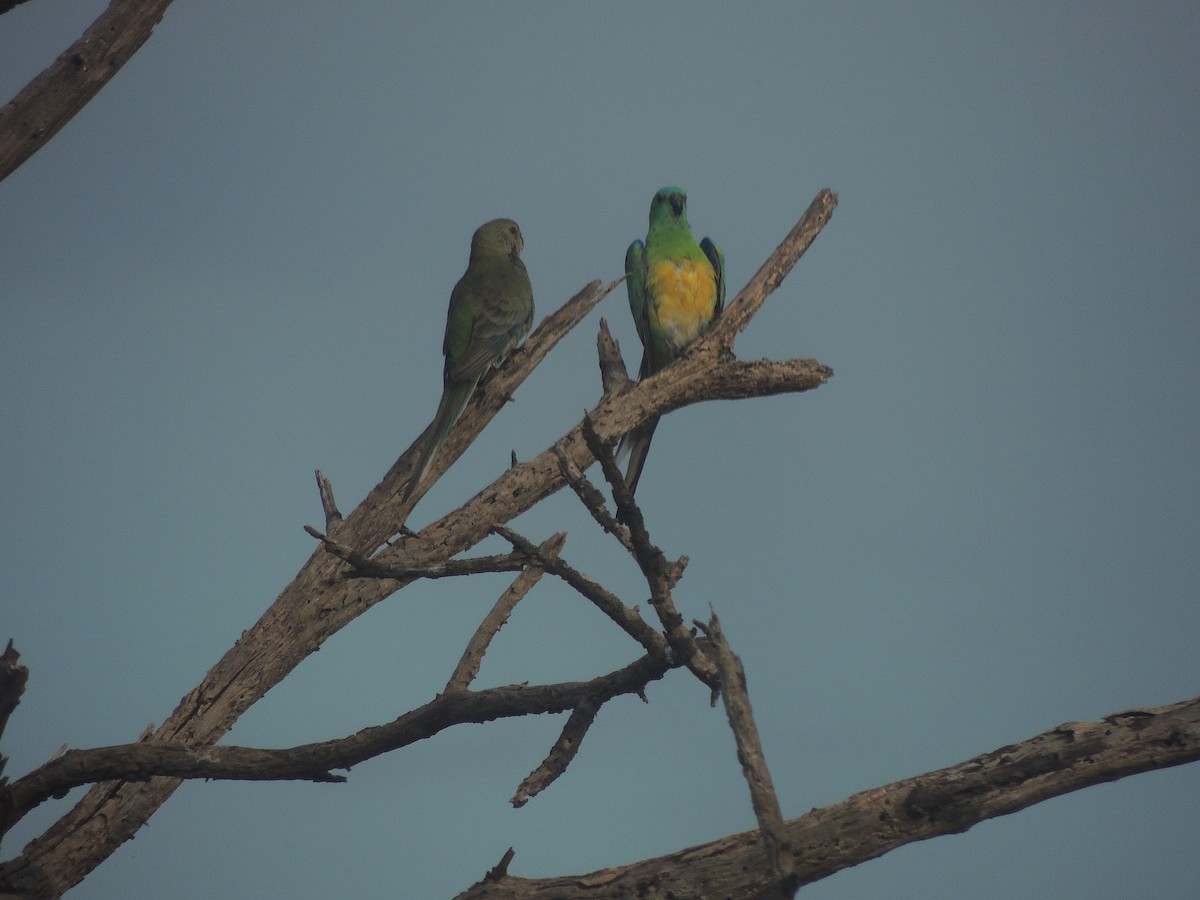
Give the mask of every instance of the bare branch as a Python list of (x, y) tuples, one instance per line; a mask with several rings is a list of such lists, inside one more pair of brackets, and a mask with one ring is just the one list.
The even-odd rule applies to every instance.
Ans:
[[(445, 687), (446, 693), (467, 689), (478, 672), (485, 654), (492, 639), (507, 621), (516, 605), (541, 578), (545, 570), (535, 562), (530, 564), (513, 582), (501, 596), (475, 632)], [(538, 556), (544, 558), (556, 558), (565, 544), (566, 534), (560, 532), (550, 537), (537, 548)]]
[(697, 644), (674, 604), (671, 591), (682, 575), (688, 559), (683, 557), (673, 563), (668, 562), (661, 550), (651, 542), (641, 512), (623, 478), (609, 449), (596, 433), (589, 418), (585, 417), (582, 430), (584, 440), (593, 457), (600, 463), (604, 475), (612, 490), (617, 509), (617, 517), (627, 524), (633, 554), (650, 588), (650, 602), (663, 626), (668, 642), (684, 664), (713, 691), (713, 702), (720, 685), (716, 667)]
[(161, 19), (171, 0), (111, 0), (109, 6), (73, 44), (0, 110), (0, 182), (10, 174), (54, 136), (72, 117), (82, 109), (145, 42)]
[(730, 351), (737, 334), (744, 330), (770, 294), (776, 289), (827, 224), (837, 204), (837, 195), (825, 187), (816, 196), (802, 217), (749, 282), (728, 305), (715, 324), (697, 344), (699, 353), (707, 353), (710, 347)]
[(493, 527), (493, 532), (511, 543), (518, 553), (526, 554), (547, 572), (561, 579), (592, 603), (653, 656), (664, 659), (668, 657), (668, 644), (661, 635), (647, 624), (636, 610), (625, 605), (613, 594), (591, 579), (576, 570), (560, 558), (549, 558), (540, 554), (537, 547), (520, 535), (504, 526)]
[(593, 486), (580, 469), (556, 444), (553, 449), (560, 465), (560, 470), (567, 482), (600, 527), (615, 538), (629, 553), (634, 553), (628, 528), (621, 524), (606, 508), (604, 498), (600, 491)]
[(597, 340), (599, 363), (601, 374), (602, 388), (605, 395), (622, 393), (631, 388), (634, 383), (628, 374), (626, 365), (621, 354), (619, 343), (612, 337), (605, 319), (601, 318)]
[[(28, 668), (17, 663), (20, 657), (10, 637), (4, 652), (0, 656), (0, 737), (2, 737), (9, 718), (19, 704), (27, 683), (29, 672)], [(8, 758), (0, 754), (0, 775), (2, 775)]]
[(601, 701), (595, 698), (586, 698), (575, 708), (547, 757), (520, 785), (510, 803), (517, 808), (524, 806), (529, 800), (544, 790), (562, 775), (576, 754), (601, 705)]
[[(1114, 714), (1097, 723), (1068, 723), (1037, 736), (953, 766), (864, 792), (787, 822), (787, 839), (798, 854), (797, 879), (802, 886), (910, 843), (949, 833), (960, 833), (987, 819), (1010, 814), (1042, 801), (1093, 785), (1200, 760), (1200, 701), (1199, 697), (1169, 706)], [(638, 896), (641, 885), (654, 885), (659, 895), (682, 900), (706, 900), (711, 897), (756, 898), (771, 890), (776, 876), (763, 862), (760, 831), (733, 835), (664, 856), (594, 873), (542, 879), (525, 879), (508, 875), (475, 884), (457, 900), (611, 900)]]
[(346, 577), (384, 579), (409, 582), (421, 578), (435, 579), (498, 572), (520, 571), (530, 560), (521, 554), (492, 555), (461, 560), (451, 560), (421, 566), (379, 563), (375, 558), (370, 558), (309, 526), (303, 526), (306, 532), (320, 541), (330, 553), (349, 564), (352, 570)]
[(325, 526), (327, 532), (331, 531), (336, 525), (343, 521), (343, 517), (336, 504), (331, 483), (327, 477), (319, 470), (315, 470), (315, 475), (325, 518)]
[[(455, 725), (483, 723), (501, 718), (559, 713), (593, 703), (598, 705), (618, 695), (642, 692), (648, 682), (663, 677), (670, 664), (645, 655), (621, 669), (587, 681), (534, 686), (519, 684), (474, 691), (462, 690), (444, 694), (384, 725), (365, 728), (345, 738), (279, 750), (226, 746), (192, 746), (149, 741), (112, 747), (67, 751), (7, 787), (0, 787), (0, 835), (41, 802), (79, 785), (106, 780), (142, 781), (159, 776), (237, 780), (304, 780), (339, 782), (346, 778), (330, 774), (330, 769), (350, 769), (353, 765), (425, 739)], [(21, 887), (25, 870), (20, 858), (0, 865), (0, 894)]]
[(764, 849), (776, 881), (775, 890), (777, 897), (792, 898), (799, 887), (795, 871), (796, 861), (789, 843), (780, 806), (766, 762), (761, 740), (753, 716), (747, 688), (744, 667), (728, 645), (715, 612), (710, 605), (710, 623), (695, 622), (710, 640), (721, 681), (721, 691), (727, 716), (735, 738), (738, 759), (749, 787), (752, 805), (763, 837)]

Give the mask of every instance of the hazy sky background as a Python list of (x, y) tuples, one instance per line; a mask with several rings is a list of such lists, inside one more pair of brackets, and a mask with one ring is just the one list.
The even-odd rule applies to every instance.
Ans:
[[(498, 215), (520, 222), (540, 320), (592, 278), (615, 279), (659, 186), (685, 186), (695, 231), (722, 243), (733, 295), (825, 186), (841, 197), (831, 224), (735, 345), (741, 358), (813, 356), (837, 372), (811, 394), (691, 407), (662, 422), (639, 491), (653, 536), (668, 554), (692, 558), (676, 598), (689, 618), (715, 606), (743, 662), (785, 816), (988, 751), (1063, 723), (1193, 697), (1200, 689), (1200, 374), (1200, 101), (1200, 4), (1184, 3), (457, 4), (177, 2), (142, 51), (60, 134), (0, 186), (0, 458), (0, 639), (13, 638), (32, 676), (3, 742), (15, 778), (59, 750), (127, 742), (164, 717), (274, 598), (314, 549), (301, 525), (322, 523), (312, 470), (329, 474), (342, 509), (351, 510), (431, 419), (439, 396), (444, 312), (475, 226)], [(347, 785), (188, 783), (72, 897), (444, 897), (465, 889), (514, 846), (513, 874), (542, 877), (622, 864), (754, 827), (724, 715), (690, 675), (676, 672), (648, 692), (607, 705), (565, 777), (521, 811), (506, 802), (558, 735), (562, 716), (466, 727), (354, 768)], [(1098, 786), (954, 836), (905, 848), (805, 889), (805, 898), (1200, 897), (1200, 765)], [(508, 577), (421, 583), (380, 604), (331, 640), (239, 722), (226, 742), (275, 747), (342, 736), (431, 700)], [(622, 289), (566, 339), (411, 517), (415, 527), (432, 520), (565, 432), (600, 395), (593, 341), (601, 315), (611, 323), (632, 368), (640, 354)], [(629, 662), (638, 649), (583, 601), (548, 579), (520, 606), (485, 661), (479, 685), (589, 678)], [(81, 34), (105, 2), (35, 0), (0, 18), (0, 100), (6, 100)], [(566, 559), (643, 606), (646, 585), (573, 500), (561, 494), (516, 523), (535, 542), (567, 528)], [(2, 847), (7, 859), (79, 797), (80, 790), (27, 818)]]

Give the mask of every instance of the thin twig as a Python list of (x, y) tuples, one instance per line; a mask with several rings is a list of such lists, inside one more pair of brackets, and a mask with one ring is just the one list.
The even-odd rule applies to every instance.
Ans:
[(715, 665), (698, 645), (675, 606), (671, 591), (681, 577), (688, 557), (682, 557), (674, 563), (668, 562), (661, 550), (652, 543), (645, 527), (643, 516), (623, 478), (610, 451), (594, 429), (590, 417), (585, 416), (581, 433), (587, 446), (600, 465), (613, 493), (618, 518), (628, 526), (631, 551), (650, 587), (650, 602), (662, 625), (668, 641), (680, 660), (713, 692), (712, 700), (715, 704), (719, 681)]
[(559, 578), (596, 606), (599, 610), (642, 646), (646, 651), (657, 658), (665, 659), (669, 657), (667, 641), (641, 617), (637, 610), (626, 605), (617, 597), (598, 583), (572, 567), (560, 558), (546, 558), (538, 554), (538, 550), (530, 541), (506, 526), (496, 525), (491, 531), (512, 544), (518, 553), (526, 554), (547, 572)]
[(318, 486), (319, 493), (325, 518), (327, 532), (331, 531), (336, 525), (342, 521), (343, 517), (336, 504), (331, 483), (327, 477), (319, 469), (314, 472)]
[(744, 667), (739, 659), (732, 651), (723, 633), (717, 616), (710, 604), (710, 620), (707, 625), (699, 621), (695, 623), (709, 638), (721, 679), (721, 691), (727, 716), (735, 738), (738, 759), (749, 787), (752, 805), (761, 830), (768, 861), (776, 877), (779, 897), (790, 898), (794, 896), (799, 885), (796, 875), (796, 860), (789, 842), (780, 806), (766, 762), (759, 734), (753, 716), (747, 689)]
[(590, 697), (584, 699), (573, 711), (555, 743), (541, 765), (522, 781), (510, 803), (515, 807), (520, 808), (560, 777), (574, 758), (602, 703), (598, 698)]
[(582, 471), (557, 444), (553, 447), (563, 476), (597, 523), (603, 530), (611, 535), (632, 555), (633, 551), (628, 528), (622, 524), (608, 511), (602, 494), (586, 477)]
[[(516, 605), (541, 578), (545, 570), (536, 562), (530, 562), (498, 599), (492, 609), (481, 623), (468, 643), (467, 647), (445, 687), (446, 692), (467, 689), (479, 670), (484, 656), (492, 639), (507, 621)], [(561, 551), (566, 539), (566, 534), (561, 532), (550, 537), (537, 548), (539, 558), (556, 558)]]
[(401, 563), (384, 563), (368, 557), (306, 524), (304, 528), (307, 533), (321, 541), (328, 551), (351, 566), (351, 572), (346, 577), (400, 580), (408, 581), (423, 578), (433, 579), (473, 575), (486, 573), (519, 571), (529, 563), (529, 558), (519, 553), (492, 555), (418, 566)]
[[(369, 759), (425, 739), (457, 724), (482, 724), (500, 718), (565, 712), (593, 700), (600, 703), (622, 694), (641, 694), (648, 682), (662, 677), (671, 664), (647, 655), (620, 669), (587, 681), (540, 685), (516, 684), (476, 691), (445, 693), (387, 724), (366, 728), (344, 738), (285, 749), (263, 749), (221, 745), (194, 746), (180, 743), (142, 742), (112, 747), (68, 751), (0, 790), (0, 835), (37, 805), (78, 785), (114, 779), (140, 781), (156, 776), (242, 780), (300, 780), (339, 781), (345, 778), (330, 774), (331, 769), (347, 769)], [(5, 872), (13, 863), (0, 864), (0, 889)]]
[(619, 343), (611, 334), (605, 319), (601, 317), (597, 339), (597, 346), (603, 393), (606, 395), (623, 393), (633, 387), (635, 383), (629, 376), (627, 368), (622, 356)]

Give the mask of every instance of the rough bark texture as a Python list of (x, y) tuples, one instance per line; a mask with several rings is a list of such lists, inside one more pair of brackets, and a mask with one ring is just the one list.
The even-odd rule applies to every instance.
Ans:
[[(1007, 746), (955, 766), (867, 791), (786, 822), (789, 843), (797, 857), (796, 877), (805, 885), (914, 841), (965, 831), (980, 821), (1018, 811), (1046, 799), (1141, 772), (1200, 760), (1200, 697), (1175, 705), (1116, 713), (1100, 722), (1068, 723), (1016, 745)], [(528, 880), (505, 874), (507, 863), (459, 896), (458, 900), (675, 900), (746, 900), (763, 896), (775, 888), (775, 879), (756, 830), (630, 865), (576, 876)]]
[(171, 0), (112, 0), (108, 8), (85, 32), (82, 36), (0, 110), (0, 180), (4, 179), (47, 142), (77, 113), (84, 107), (146, 41), (162, 17)]

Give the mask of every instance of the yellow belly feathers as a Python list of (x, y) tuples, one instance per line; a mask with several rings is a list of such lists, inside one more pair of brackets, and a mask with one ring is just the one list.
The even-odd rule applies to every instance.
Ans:
[(687, 346), (705, 330), (713, 318), (716, 301), (716, 283), (712, 266), (707, 260), (699, 261), (686, 260), (679, 263), (668, 261), (656, 263), (648, 274), (647, 284), (651, 313), (671, 344), (678, 350)]

